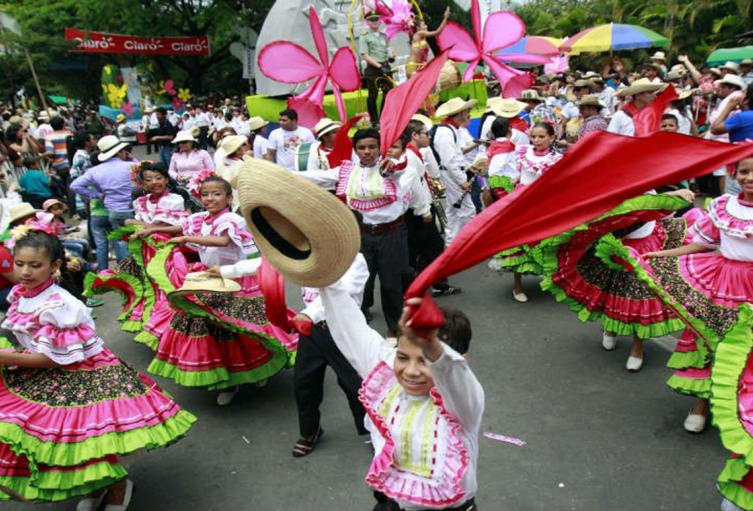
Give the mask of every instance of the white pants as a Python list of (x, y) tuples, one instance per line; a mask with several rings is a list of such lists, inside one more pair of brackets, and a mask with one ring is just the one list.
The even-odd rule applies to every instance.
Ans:
[[(444, 206), (447, 217), (447, 224), (445, 230), (445, 245), (448, 246), (453, 240), (464, 226), (475, 216), (476, 212), (469, 192), (463, 198), (464, 190), (454, 183), (448, 183), (447, 185), (445, 202)], [(459, 209), (453, 206), (463, 197)]]

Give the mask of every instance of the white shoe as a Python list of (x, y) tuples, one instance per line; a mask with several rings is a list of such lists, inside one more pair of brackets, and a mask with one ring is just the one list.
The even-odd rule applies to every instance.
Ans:
[(635, 357), (631, 355), (628, 359), (626, 363), (626, 369), (631, 372), (635, 372), (639, 371), (642, 367), (643, 363), (643, 358)]
[(528, 298), (525, 292), (518, 293), (514, 291), (513, 292), (513, 298), (518, 302), (522, 303), (526, 303), (528, 300)]
[(602, 346), (604, 350), (611, 351), (616, 348), (616, 337), (609, 335), (605, 331), (602, 338)]
[(134, 485), (130, 479), (126, 479), (126, 486), (124, 498), (122, 504), (117, 505), (115, 504), (107, 504), (104, 509), (104, 511), (126, 511), (129, 505), (133, 495)]
[(721, 505), (721, 511), (744, 511), (743, 509), (739, 507), (729, 500), (725, 498), (724, 498)]
[(689, 413), (684, 422), (683, 426), (686, 431), (692, 433), (700, 433), (704, 431), (706, 424), (707, 419), (706, 415), (698, 414), (691, 413)]
[(499, 259), (493, 258), (489, 260), (488, 264), (488, 268), (494, 271), (501, 272), (503, 271), (503, 268)]
[(91, 495), (79, 501), (76, 508), (76, 511), (95, 511), (99, 508), (105, 497), (107, 493), (107, 489), (100, 492), (99, 495)]
[(232, 403), (235, 396), (239, 390), (240, 387), (236, 386), (229, 389), (223, 391), (218, 394), (216, 402), (220, 406), (227, 406)]
[(267, 378), (266, 378), (256, 382), (255, 385), (257, 388), (261, 388), (265, 387), (268, 383), (269, 379)]

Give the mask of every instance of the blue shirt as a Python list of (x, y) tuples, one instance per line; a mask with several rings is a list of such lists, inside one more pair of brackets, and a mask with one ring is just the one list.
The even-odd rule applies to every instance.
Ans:
[(747, 139), (753, 139), (753, 110), (747, 110), (731, 115), (724, 123), (725, 128), (728, 130), (730, 142), (741, 142)]
[(21, 177), (19, 180), (19, 186), (29, 194), (44, 197), (51, 197), (52, 195), (49, 187), (50, 179), (43, 171), (35, 169), (28, 169)]
[(86, 198), (93, 199), (103, 199), (105, 208), (112, 212), (127, 212), (132, 210), (132, 192), (135, 188), (135, 184), (131, 180), (131, 167), (139, 162), (135, 161), (124, 161), (114, 156), (103, 163), (89, 169), (85, 174), (77, 178), (72, 182), (70, 187), (72, 191)]

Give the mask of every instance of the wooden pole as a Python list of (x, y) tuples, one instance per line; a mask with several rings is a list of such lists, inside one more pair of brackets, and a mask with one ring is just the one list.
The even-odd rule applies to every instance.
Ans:
[(28, 65), (30, 70), (37, 89), (37, 91), (44, 109), (47, 110), (48, 108), (46, 99), (42, 91), (33, 63), (31, 56), (28, 50), (24, 49)]

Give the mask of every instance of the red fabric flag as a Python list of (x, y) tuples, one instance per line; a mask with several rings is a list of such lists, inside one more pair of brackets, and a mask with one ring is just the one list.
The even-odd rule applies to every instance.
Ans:
[(635, 128), (635, 136), (647, 136), (659, 130), (660, 129), (661, 119), (669, 104), (678, 97), (674, 87), (670, 85), (657, 97), (647, 106), (641, 110), (633, 117), (633, 121)]
[(448, 51), (444, 51), (433, 59), (427, 66), (401, 85), (392, 89), (387, 93), (381, 115), (380, 133), (381, 137), (380, 154), (384, 156), (390, 147), (402, 134), (411, 118), (420, 107), (437, 83), (441, 70), (448, 58)]
[[(421, 296), (433, 283), (466, 269), (505, 249), (542, 240), (595, 218), (615, 207), (625, 200), (662, 185), (707, 174), (711, 170), (753, 155), (753, 143), (738, 145), (727, 144), (670, 133), (658, 132), (649, 137), (627, 137), (604, 132), (594, 132), (576, 145), (556, 164), (533, 184), (494, 203), (468, 223), (446, 250), (416, 278), (406, 293), (407, 298)], [(414, 325), (421, 326), (420, 314), (414, 317)]]
[(349, 132), (355, 123), (365, 116), (365, 113), (352, 118), (339, 129), (336, 136), (333, 149), (327, 157), (330, 164), (330, 168), (334, 168), (338, 166), (344, 161), (351, 160), (353, 148), (351, 139), (349, 136)]

